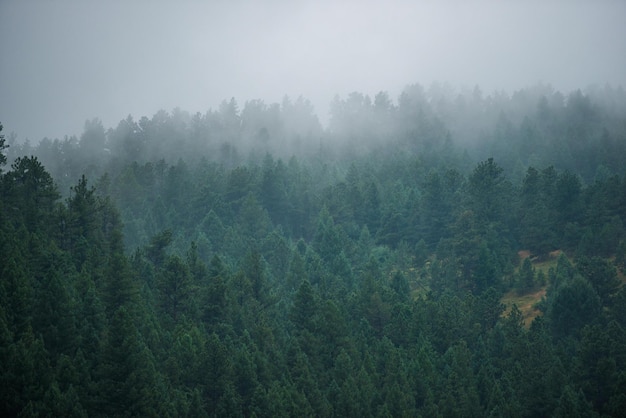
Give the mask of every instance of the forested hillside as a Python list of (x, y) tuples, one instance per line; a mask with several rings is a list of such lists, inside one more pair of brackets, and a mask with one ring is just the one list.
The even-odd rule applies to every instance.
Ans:
[[(564, 94), (545, 86), (486, 96), (479, 90), (456, 92), (444, 85), (407, 87), (395, 102), (383, 91), (373, 98), (357, 93), (333, 101), (328, 128), (321, 125), (309, 101), (284, 99), (280, 104), (226, 101), (216, 111), (192, 115), (178, 109), (135, 120), (131, 115), (108, 129), (97, 119), (87, 121), (82, 136), (31, 143), (0, 137), (0, 416), (186, 416), (523, 417), (626, 416), (626, 403), (626, 164), (626, 92), (609, 86)], [(534, 296), (530, 319), (511, 299)]]

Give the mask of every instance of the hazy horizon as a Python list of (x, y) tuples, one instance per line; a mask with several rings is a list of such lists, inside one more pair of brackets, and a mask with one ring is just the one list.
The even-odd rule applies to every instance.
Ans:
[(261, 4), (257, 2), (121, 2), (32, 1), (0, 3), (0, 118), (5, 134), (16, 132), (20, 141), (81, 134), (85, 120), (98, 117), (106, 127), (113, 127), (130, 113), (135, 119), (178, 107), (192, 113), (218, 108), (221, 101), (235, 97), (241, 110), (247, 100), (260, 99), (268, 103), (280, 102), (284, 96), (309, 98), (322, 122), (327, 119), (329, 105), (335, 95), (345, 97), (354, 90), (372, 96), (386, 90), (394, 101), (405, 85), (417, 83), (427, 87), (434, 82), (443, 82), (457, 88), (479, 86), (487, 94), (500, 89), (510, 92), (542, 82), (564, 92), (596, 84), (626, 87), (626, 2), (610, 1), (592, 2), (422, 2), (333, 2), (271, 1)]

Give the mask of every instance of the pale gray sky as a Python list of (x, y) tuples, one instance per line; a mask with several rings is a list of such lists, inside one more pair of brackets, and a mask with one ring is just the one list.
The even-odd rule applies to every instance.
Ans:
[(309, 98), (323, 122), (327, 118), (328, 106), (336, 93), (344, 97), (353, 90), (372, 95), (386, 89), (394, 100), (405, 85), (417, 82), (427, 87), (434, 81), (448, 82), (456, 87), (479, 85), (486, 94), (498, 88), (510, 92), (542, 81), (564, 92), (596, 83), (626, 86), (626, 1), (322, 1), (34, 1), (0, 0), (0, 121), (5, 126), (4, 134), (15, 131), (20, 139), (36, 140), (81, 134), (85, 119), (99, 117), (106, 127), (113, 127), (128, 114), (151, 117), (158, 109), (172, 110), (175, 106), (192, 113), (215, 109), (223, 99), (236, 98), (241, 108), (248, 99), (263, 99), (266, 103), (279, 102), (284, 95)]

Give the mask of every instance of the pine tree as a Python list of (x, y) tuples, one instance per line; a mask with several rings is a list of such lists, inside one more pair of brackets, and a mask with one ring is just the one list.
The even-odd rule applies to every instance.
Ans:
[(525, 258), (520, 269), (519, 274), (519, 287), (521, 291), (525, 292), (529, 291), (533, 289), (535, 285), (535, 271), (529, 258)]
[(314, 291), (308, 280), (303, 280), (296, 293), (294, 299), (294, 303), (290, 317), (297, 329), (311, 332), (315, 332), (318, 312), (318, 303), (315, 297)]
[(228, 279), (228, 275), (225, 267), (221, 259), (215, 254), (210, 262), (208, 273), (208, 284), (205, 289), (203, 318), (210, 325), (216, 325), (218, 321), (223, 319), (226, 307), (226, 283)]
[(0, 122), (0, 176), (2, 176), (2, 166), (6, 165), (7, 160), (6, 153), (5, 155), (4, 150), (8, 148), (10, 146), (6, 144), (5, 136), (1, 133), (3, 129), (3, 126)]
[(124, 253), (123, 238), (120, 230), (114, 230), (111, 234), (109, 245), (109, 257), (105, 274), (105, 280), (103, 292), (103, 300), (108, 317), (112, 318), (114, 314), (119, 308), (124, 307), (126, 311), (135, 314), (138, 307), (139, 299), (139, 293), (138, 284), (134, 278), (126, 257)]
[(585, 398), (583, 393), (579, 391), (578, 393), (569, 385), (564, 387), (556, 409), (553, 416), (557, 418), (579, 418), (598, 416), (593, 411), (591, 407)]
[(57, 223), (52, 221), (56, 202), (59, 198), (59, 194), (51, 176), (36, 157), (20, 158), (15, 159), (10, 171), (3, 176), (3, 198), (5, 207), (14, 209), (14, 220), (18, 226), (21, 222), (29, 232), (44, 234), (53, 232), (52, 228)]
[(50, 271), (42, 281), (35, 303), (33, 326), (42, 336), (47, 350), (55, 360), (60, 353), (71, 354), (76, 349), (78, 341), (75, 312), (75, 307), (72, 302), (73, 296), (68, 282), (64, 283), (60, 277), (61, 271)]
[(214, 414), (221, 399), (228, 401), (227, 397), (233, 395), (228, 393), (229, 388), (232, 383), (233, 363), (232, 351), (225, 345), (215, 333), (208, 336), (202, 360), (202, 366), (201, 370), (203, 371), (206, 402), (210, 415)]
[(158, 284), (160, 295), (161, 306), (165, 314), (173, 323), (177, 323), (182, 317), (186, 316), (191, 320), (195, 318), (197, 314), (197, 301), (191, 275), (187, 266), (181, 258), (177, 256), (170, 256), (166, 262), (164, 267), (159, 275)]
[(576, 260), (576, 268), (579, 273), (589, 281), (602, 301), (603, 306), (610, 307), (612, 303), (612, 298), (617, 292), (621, 285), (621, 282), (617, 275), (617, 272), (611, 263), (598, 257), (589, 258), (583, 256)]
[(164, 401), (160, 396), (158, 389), (159, 378), (155, 369), (152, 355), (143, 342), (130, 314), (124, 305), (115, 310), (108, 329), (98, 370), (97, 369), (99, 400), (98, 410), (107, 415), (132, 416), (138, 416), (157, 415), (159, 403)]
[(572, 280), (562, 284), (548, 299), (548, 304), (547, 317), (549, 318), (554, 336), (559, 337), (565, 337), (575, 335), (586, 325), (591, 324), (598, 320), (601, 310), (601, 301), (597, 294), (589, 282), (580, 275), (576, 275)]

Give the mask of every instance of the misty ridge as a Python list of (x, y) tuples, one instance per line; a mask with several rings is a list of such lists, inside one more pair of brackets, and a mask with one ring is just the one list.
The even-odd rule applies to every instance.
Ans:
[(58, 181), (76, 181), (82, 173), (99, 176), (109, 167), (162, 160), (172, 165), (180, 159), (192, 164), (203, 158), (231, 168), (243, 163), (260, 162), (267, 153), (280, 159), (316, 157), (328, 160), (343, 159), (377, 153), (384, 155), (390, 153), (429, 156), (445, 149), (458, 158), (465, 158), (466, 167), (492, 156), (509, 172), (520, 179), (527, 166), (552, 165), (579, 173), (584, 179), (592, 180), (598, 169), (619, 174), (623, 169), (621, 156), (626, 154), (623, 125), (626, 112), (626, 94), (622, 87), (596, 86), (563, 94), (547, 85), (538, 84), (509, 94), (497, 91), (487, 96), (479, 87), (457, 91), (446, 83), (434, 83), (427, 88), (417, 84), (407, 86), (395, 101), (384, 90), (372, 97), (355, 91), (346, 97), (335, 96), (330, 105), (328, 126), (323, 127), (311, 103), (301, 96), (294, 100), (285, 96), (281, 103), (265, 103), (262, 99), (246, 101), (242, 106), (233, 98), (223, 101), (218, 109), (195, 114), (176, 108), (171, 111), (160, 110), (151, 117), (143, 116), (136, 120), (131, 114), (115, 127), (104, 127), (98, 118), (87, 120), (79, 139), (73, 136), (62, 139), (43, 138), (39, 143), (20, 142), (15, 132), (8, 137), (8, 159), (31, 154), (37, 155)]

